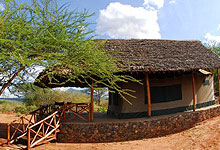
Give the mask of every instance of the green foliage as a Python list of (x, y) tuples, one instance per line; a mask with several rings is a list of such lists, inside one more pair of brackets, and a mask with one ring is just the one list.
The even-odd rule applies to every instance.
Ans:
[(0, 104), (8, 103), (6, 101), (6, 100), (0, 100)]
[(31, 92), (32, 93), (27, 93), (25, 96), (24, 103), (28, 106), (29, 106), (33, 105), (38, 107), (43, 104), (53, 104), (55, 102), (75, 102), (73, 103), (82, 102), (90, 102), (90, 97), (80, 93), (79, 94), (75, 94), (69, 91), (64, 91), (48, 89), (39, 89), (39, 90)]
[[(106, 88), (98, 88), (93, 90), (95, 96), (94, 99), (96, 104), (99, 105), (101, 104), (101, 100), (105, 100), (104, 96), (106, 96), (106, 92), (108, 92), (108, 89)], [(84, 93), (90, 93), (91, 91), (91, 89), (89, 88), (85, 88), (85, 89), (81, 91)]]
[(23, 115), (19, 112), (17, 113), (16, 114), (17, 117), (21, 117)]
[[(214, 91), (216, 92), (213, 94), (217, 97), (219, 97), (219, 92), (218, 88), (219, 90), (219, 85), (218, 74), (220, 74), (220, 69), (217, 69), (216, 68), (208, 70), (211, 71), (214, 76)], [(215, 53), (218, 55), (220, 55), (220, 44), (218, 42), (214, 41), (209, 41), (205, 43), (205, 46), (210, 49)]]
[[(18, 3), (14, 0), (2, 0), (5, 6), (5, 10), (0, 12), (0, 68), (1, 75), (0, 82), (4, 85), (9, 82), (13, 82), (10, 79), (14, 80), (13, 76), (19, 76), (16, 81), (26, 80), (28, 73), (30, 76), (30, 70), (37, 66), (48, 67), (57, 64), (66, 64), (72, 68), (76, 69), (78, 64), (83, 61), (78, 62), (79, 59), (88, 60), (90, 59), (84, 57), (88, 56), (92, 57), (94, 56), (92, 52), (89, 33), (91, 33), (88, 29), (89, 22), (87, 24), (86, 19), (92, 15), (86, 11), (80, 12), (68, 10), (67, 5), (57, 6), (56, 0), (32, 0), (25, 4)], [(86, 62), (87, 66), (90, 62)]]
[(22, 95), (24, 96), (28, 94), (29, 93), (31, 93), (40, 89), (40, 88), (36, 86), (32, 83), (18, 83), (20, 84), (15, 84), (10, 90), (11, 94), (12, 92), (13, 94), (18, 96)]
[[(87, 96), (81, 93), (79, 93), (75, 94), (69, 91), (63, 91), (47, 89), (41, 89), (31, 92), (27, 92), (25, 99), (24, 98), (23, 103), (19, 102), (11, 102), (3, 100), (0, 100), (0, 113), (8, 113), (12, 112), (17, 113), (17, 116), (21, 116), (21, 114), (26, 114), (31, 112), (37, 109), (40, 105), (45, 104), (52, 104), (56, 101), (57, 102), (67, 102), (82, 103), (84, 102), (89, 103), (90, 101), (90, 96)], [(107, 112), (108, 105), (108, 101), (101, 101), (101, 105), (95, 104), (94, 106), (95, 112), (100, 112), (102, 113)]]
[(35, 110), (36, 108), (37, 110), (37, 107), (33, 105), (28, 106), (23, 103), (17, 102), (11, 102), (3, 100), (1, 100), (0, 103), (0, 112), (3, 113), (9, 113), (14, 112), (18, 114), (16, 115), (22, 114), (26, 114), (31, 112)]
[(217, 47), (213, 47), (211, 48), (216, 54), (220, 55), (220, 45)]
[[(124, 98), (124, 94), (133, 96), (129, 94), (130, 90), (122, 89), (116, 84), (120, 82), (138, 81), (129, 76), (116, 75), (115, 72), (122, 72), (123, 70), (118, 68), (117, 62), (121, 60), (109, 56), (109, 52), (108, 52), (102, 48), (103, 42), (99, 42), (91, 40), (93, 37), (89, 28), (89, 23), (85, 21), (92, 15), (85, 10), (83, 12), (73, 11), (69, 11), (67, 5), (58, 6), (55, 0), (32, 0), (25, 4), (19, 4), (14, 0), (4, 0), (5, 10), (0, 13), (0, 81), (4, 86), (0, 92), (0, 96), (5, 87), (11, 85), (19, 81), (24, 83), (27, 78), (27, 74), (31, 75), (30, 70), (39, 66), (53, 69), (47, 72), (50, 82), (57, 81), (55, 77), (58, 70), (61, 70), (63, 76), (69, 80), (63, 82), (71, 81), (72, 82), (78, 81), (87, 83), (90, 87), (89, 81), (92, 79), (96, 84), (102, 84), (110, 89), (114, 89), (118, 91), (120, 95)], [(16, 80), (14, 80), (17, 76), (21, 77)], [(94, 77), (101, 79), (97, 81)], [(68, 73), (70, 69), (72, 72)], [(123, 68), (122, 64), (119, 65)], [(63, 67), (65, 71), (62, 70)]]
[(23, 104), (18, 102), (13, 102), (1, 101), (0, 106), (0, 112), (2, 113), (15, 112), (15, 110), (16, 108), (21, 106)]
[(103, 105), (102, 105), (97, 108), (97, 112), (103, 113), (107, 112), (107, 108)]
[(20, 106), (15, 108), (15, 112), (18, 114), (26, 114), (31, 112), (37, 109), (38, 107), (34, 105), (27, 106), (23, 104), (23, 105)]

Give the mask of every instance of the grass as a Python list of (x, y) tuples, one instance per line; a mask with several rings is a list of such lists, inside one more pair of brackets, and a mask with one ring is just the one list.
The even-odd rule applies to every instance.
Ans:
[(20, 107), (24, 104), (18, 102), (14, 102), (13, 100), (13, 102), (4, 100), (0, 100), (0, 113), (6, 113), (15, 112), (16, 110), (16, 108)]
[(0, 113), (17, 113), (17, 116), (20, 116), (22, 114), (26, 114), (36, 109), (37, 109), (37, 107), (33, 105), (29, 106), (26, 106), (24, 103), (12, 101), (0, 100)]

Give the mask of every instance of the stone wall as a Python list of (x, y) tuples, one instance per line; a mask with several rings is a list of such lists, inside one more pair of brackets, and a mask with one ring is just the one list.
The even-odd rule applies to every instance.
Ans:
[(69, 123), (63, 124), (61, 132), (58, 135), (58, 142), (71, 143), (81, 143), (104, 142), (125, 141), (132, 140), (136, 140), (140, 139), (156, 137), (174, 133), (181, 131), (194, 126), (197, 123), (216, 116), (220, 115), (220, 106), (214, 106), (214, 107), (198, 110), (194, 112), (185, 112), (177, 114), (158, 117), (147, 118), (125, 120), (121, 120), (116, 122), (104, 122), (82, 123)]

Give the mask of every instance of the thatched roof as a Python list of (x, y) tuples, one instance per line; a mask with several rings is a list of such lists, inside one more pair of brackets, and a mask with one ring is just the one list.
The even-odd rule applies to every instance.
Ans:
[[(110, 39), (105, 42), (104, 49), (111, 51), (118, 51), (123, 53), (110, 53), (115, 57), (120, 58), (122, 64), (128, 64), (124, 66), (128, 73), (137, 72), (143, 72), (147, 71), (156, 73), (165, 72), (191, 72), (192, 70), (197, 71), (200, 69), (220, 68), (220, 57), (212, 51), (204, 46), (202, 44), (200, 41), (187, 41), (165, 40), (150, 40), (142, 39), (144, 40), (136, 39), (128, 39), (130, 40), (122, 39)], [(47, 69), (40, 73), (37, 79), (41, 79), (34, 84), (41, 87), (45, 87), (76, 86), (82, 87), (86, 85), (76, 81), (75, 83), (69, 82), (64, 83), (66, 84), (55, 84), (56, 80), (49, 84), (49, 80), (48, 76), (43, 76), (45, 75), (45, 71), (49, 72), (53, 71), (51, 69)], [(61, 67), (54, 76), (59, 81), (66, 81), (69, 79), (64, 75), (73, 72), (68, 69), (64, 69)]]
[(127, 61), (134, 62), (127, 66), (127, 70), (134, 71), (148, 71), (152, 72), (165, 71), (185, 71), (203, 69), (207, 69), (220, 67), (220, 57), (212, 51), (204, 46), (202, 44), (200, 41), (187, 41), (165, 40), (145, 40), (131, 39), (127, 40), (123, 39), (110, 39), (106, 41), (105, 49), (110, 50), (116, 50), (124, 52), (116, 54), (114, 55), (127, 63)]

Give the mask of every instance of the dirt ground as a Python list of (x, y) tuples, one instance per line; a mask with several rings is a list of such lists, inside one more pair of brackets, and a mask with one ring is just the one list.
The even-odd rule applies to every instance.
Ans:
[[(73, 144), (61, 143), (52, 143), (43, 145), (33, 148), (33, 150), (143, 150), (175, 150), (202, 150), (220, 150), (220, 116), (213, 118), (200, 123), (196, 126), (192, 128), (179, 133), (174, 134), (156, 138), (147, 139), (132, 141), (123, 142), (103, 143), (76, 144), (72, 143)], [(0, 114), (0, 127), (6, 123), (11, 121), (16, 118), (14, 114)], [(10, 148), (0, 146), (0, 150), (3, 149), (5, 150)], [(0, 136), (0, 140), (4, 138)]]

